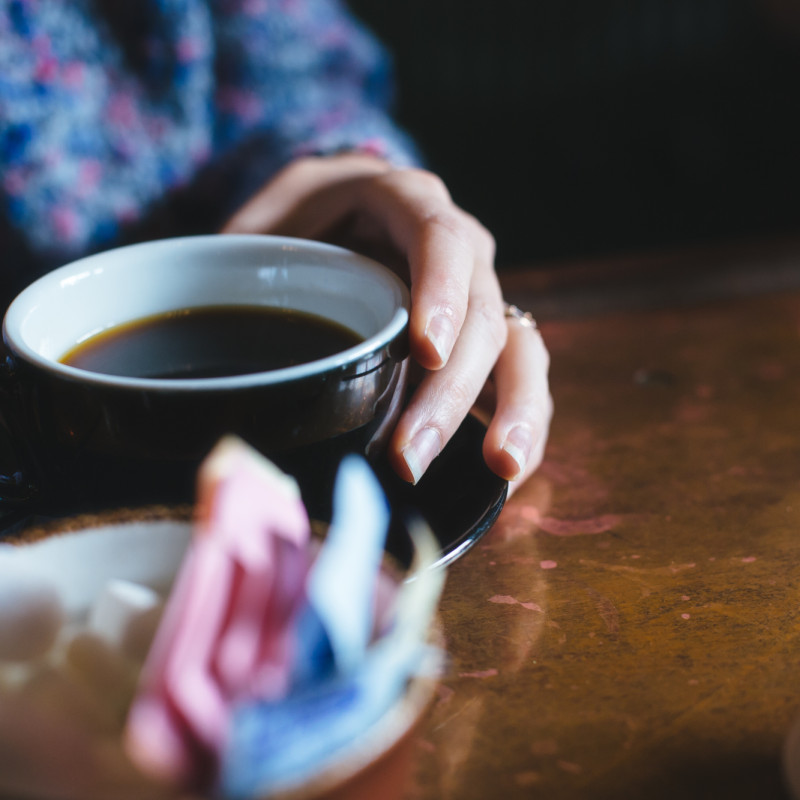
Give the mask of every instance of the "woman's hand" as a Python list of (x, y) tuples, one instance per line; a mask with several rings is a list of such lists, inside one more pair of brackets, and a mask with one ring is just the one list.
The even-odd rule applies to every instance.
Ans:
[(392, 435), (388, 454), (397, 472), (408, 481), (417, 482), (479, 398), (490, 406), (483, 452), (490, 469), (514, 483), (526, 478), (541, 462), (552, 410), (547, 378), (549, 355), (536, 328), (507, 315), (494, 267), (494, 240), (478, 221), (455, 205), (440, 178), (420, 169), (396, 169), (379, 158), (358, 154), (344, 154), (325, 158), (311, 157), (292, 162), (236, 212), (224, 227), (223, 233), (269, 233), (330, 241), (370, 255), (396, 268), (409, 281), (411, 290), (410, 339), (412, 358), (425, 371)]

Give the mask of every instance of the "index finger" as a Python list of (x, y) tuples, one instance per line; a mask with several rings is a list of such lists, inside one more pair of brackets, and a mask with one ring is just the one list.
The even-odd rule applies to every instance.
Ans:
[(446, 364), (466, 318), (475, 263), (493, 263), (494, 245), (492, 238), (478, 222), (454, 204), (443, 182), (434, 174), (418, 169), (395, 169), (371, 174), (355, 176), (323, 186), (306, 198), (292, 213), (293, 225), (305, 235), (313, 237), (353, 217), (362, 217), (383, 232), (406, 259), (409, 267), (412, 305), (409, 326), (411, 349), (414, 357), (425, 369), (438, 369)]
[(390, 237), (408, 259), (411, 283), (411, 315), (409, 328), (413, 356), (425, 369), (438, 369), (446, 365), (466, 317), (476, 256), (485, 257), (486, 246), (481, 242), (476, 221), (454, 205), (440, 178), (421, 170), (396, 170), (371, 180), (366, 190), (370, 196), (369, 205), (384, 212)]

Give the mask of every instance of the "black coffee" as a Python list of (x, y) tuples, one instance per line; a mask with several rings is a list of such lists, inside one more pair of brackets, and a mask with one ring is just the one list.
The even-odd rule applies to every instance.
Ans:
[(152, 316), (118, 326), (91, 337), (60, 358), (62, 363), (94, 372), (122, 376), (167, 379), (191, 379), (247, 374), (283, 368), (327, 357), (359, 343), (363, 339), (351, 330), (323, 317), (293, 310), (258, 306), (215, 306), (180, 310)]

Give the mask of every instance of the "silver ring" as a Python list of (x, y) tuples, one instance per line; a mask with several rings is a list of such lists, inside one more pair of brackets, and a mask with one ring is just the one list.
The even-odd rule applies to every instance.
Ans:
[(513, 319), (521, 324), (534, 330), (538, 329), (536, 321), (530, 312), (526, 311), (523, 311), (515, 305), (505, 302), (504, 303), (504, 316), (509, 319)]

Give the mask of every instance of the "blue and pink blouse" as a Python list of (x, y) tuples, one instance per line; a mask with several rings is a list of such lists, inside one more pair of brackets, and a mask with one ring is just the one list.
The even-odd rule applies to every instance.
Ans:
[(390, 78), (387, 54), (337, 0), (0, 0), (0, 274), (6, 286), (25, 284), (38, 273), (80, 255), (139, 238), (215, 230), (237, 205), (287, 162), (303, 154), (355, 149), (378, 153), (400, 164), (415, 161), (413, 145), (389, 118)]

